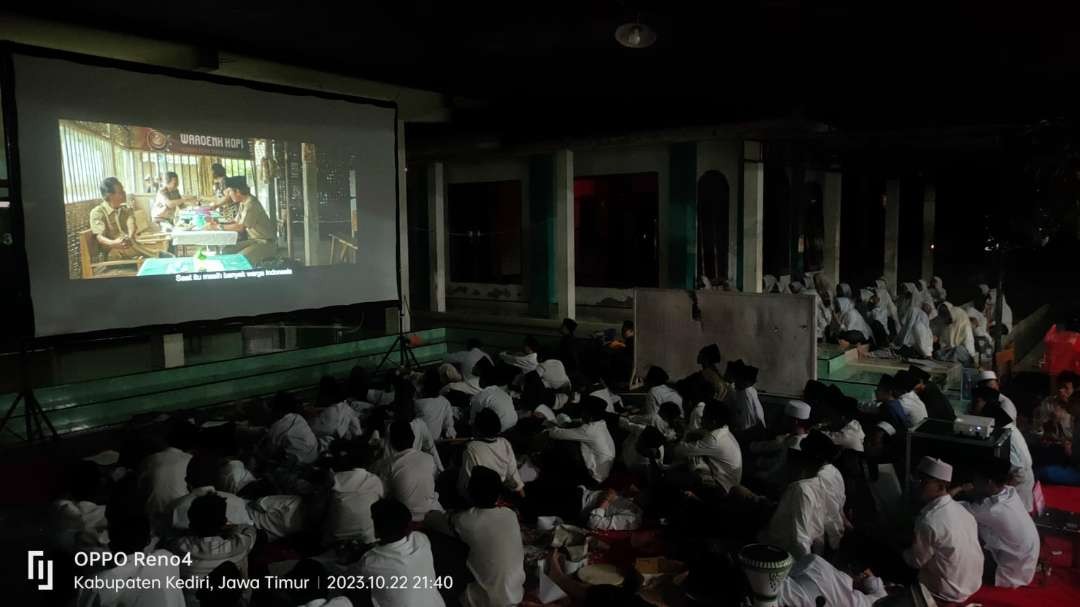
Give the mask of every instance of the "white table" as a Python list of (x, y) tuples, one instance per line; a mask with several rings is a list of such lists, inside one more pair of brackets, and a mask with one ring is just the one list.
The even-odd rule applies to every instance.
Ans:
[(238, 232), (225, 230), (173, 230), (171, 233), (172, 245), (179, 245), (231, 246), (237, 244), (238, 238)]

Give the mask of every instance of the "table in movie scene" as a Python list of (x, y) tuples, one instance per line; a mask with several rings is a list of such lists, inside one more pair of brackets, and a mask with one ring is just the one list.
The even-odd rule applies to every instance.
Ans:
[[(196, 273), (195, 257), (176, 257), (174, 258), (151, 258), (144, 260), (137, 276), (146, 276), (169, 275), (184, 273)], [(240, 271), (253, 269), (250, 263), (242, 254), (228, 254), (207, 257), (202, 263), (201, 272)]]
[(221, 221), (222, 217), (221, 213), (217, 210), (212, 210), (207, 207), (188, 207), (177, 210), (177, 223), (180, 225), (192, 225), (196, 227), (202, 227), (201, 224), (205, 224), (208, 220)]
[(170, 232), (172, 245), (178, 249), (178, 254), (192, 255), (192, 250), (187, 247), (200, 246), (210, 246), (217, 247), (217, 253), (221, 254), (221, 247), (235, 245), (238, 240), (239, 232), (224, 230), (200, 230), (177, 228)]

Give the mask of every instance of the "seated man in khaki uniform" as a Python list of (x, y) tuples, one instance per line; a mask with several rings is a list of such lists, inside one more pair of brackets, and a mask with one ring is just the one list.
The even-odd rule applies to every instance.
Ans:
[(156, 257), (158, 252), (137, 243), (135, 239), (135, 219), (132, 210), (126, 206), (126, 192), (122, 183), (115, 177), (107, 177), (100, 185), (103, 202), (91, 210), (89, 217), (89, 225), (100, 247), (107, 251), (109, 260), (133, 259), (140, 257)]
[(239, 232), (239, 240), (237, 244), (224, 249), (224, 253), (239, 253), (245, 256), (253, 267), (262, 260), (276, 256), (277, 249), (275, 228), (258, 199), (251, 194), (244, 175), (225, 178), (226, 196), (240, 207), (235, 222), (211, 225), (208, 229), (219, 229)]
[(157, 193), (151, 207), (151, 220), (158, 225), (162, 231), (171, 231), (175, 223), (176, 210), (187, 204), (195, 203), (194, 197), (183, 197), (178, 188), (178, 174), (170, 171), (165, 174), (165, 184)]

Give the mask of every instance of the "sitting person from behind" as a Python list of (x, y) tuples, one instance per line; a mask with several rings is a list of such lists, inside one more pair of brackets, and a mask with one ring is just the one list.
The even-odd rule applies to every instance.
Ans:
[[(444, 607), (445, 603), (433, 583), (436, 579), (430, 540), (422, 532), (410, 531), (412, 515), (404, 505), (392, 499), (383, 498), (371, 506), (370, 511), (378, 543), (364, 554), (356, 567), (356, 573), (362, 576), (387, 580), (398, 579), (410, 581), (403, 588), (389, 584), (381, 587), (377, 585), (365, 594), (370, 594), (370, 601), (378, 607)], [(431, 582), (422, 584), (411, 583), (417, 579)]]
[(503, 486), (501, 476), (493, 470), (481, 466), (473, 469), (468, 486), (469, 498), (474, 507), (450, 514), (439, 512), (429, 513), (425, 525), (439, 532), (461, 539), (469, 547), (467, 565), (475, 580), (466, 587), (463, 603), (469, 605), (517, 605), (523, 600), (525, 579), (523, 546), (518, 519), (515, 511), (496, 505)]

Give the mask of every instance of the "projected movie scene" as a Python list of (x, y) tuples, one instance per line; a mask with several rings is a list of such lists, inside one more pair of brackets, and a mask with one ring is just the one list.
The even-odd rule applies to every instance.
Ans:
[(355, 263), (358, 251), (355, 171), (349, 170), (353, 158), (326, 146), (283, 140), (61, 119), (59, 128), (70, 279), (92, 279), (173, 275), (177, 281), (283, 275), (304, 267)]

